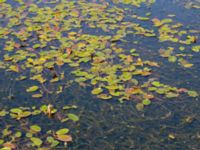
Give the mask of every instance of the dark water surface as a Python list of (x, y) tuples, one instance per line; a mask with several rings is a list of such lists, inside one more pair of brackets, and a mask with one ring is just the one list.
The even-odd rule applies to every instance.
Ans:
[[(26, 92), (26, 88), (32, 85), (33, 81), (28, 80), (20, 81), (16, 81), (16, 73), (8, 72), (1, 68), (0, 77), (0, 109), (8, 109), (21, 106), (26, 107), (36, 106), (40, 107), (43, 104), (52, 104), (56, 107), (74, 104), (79, 108), (71, 111), (77, 114), (81, 119), (77, 122), (70, 122), (65, 124), (61, 124), (55, 119), (50, 119), (46, 116), (36, 116), (32, 117), (27, 121), (22, 120), (20, 124), (25, 124), (27, 123), (40, 125), (42, 129), (49, 130), (53, 128), (58, 129), (67, 126), (71, 131), (73, 142), (68, 144), (67, 148), (62, 144), (52, 149), (88, 150), (178, 150), (200, 150), (200, 101), (199, 97), (190, 97), (183, 95), (179, 97), (170, 99), (160, 96), (142, 111), (138, 111), (135, 107), (136, 101), (125, 101), (122, 103), (118, 102), (116, 98), (106, 101), (100, 100), (91, 94), (91, 87), (79, 86), (76, 82), (59, 95), (47, 95), (40, 100), (34, 99)], [(127, 34), (125, 43), (119, 41), (119, 45), (127, 51), (135, 44), (141, 57), (141, 58), (159, 62), (161, 67), (154, 68), (153, 72), (155, 72), (154, 77), (166, 84), (177, 87), (182, 87), (200, 92), (200, 53), (196, 53), (192, 52), (195, 56), (189, 61), (194, 64), (192, 68), (185, 68), (176, 63), (170, 63), (166, 59), (159, 56), (158, 50), (163, 47), (172, 46), (178, 49), (179, 45), (171, 42), (160, 42), (155, 38), (149, 38), (139, 37), (131, 34)], [(147, 8), (143, 6), (134, 10), (138, 14), (144, 14), (151, 11), (151, 15), (160, 18), (166, 18), (167, 15), (172, 14), (177, 15), (172, 19), (183, 24), (183, 30), (200, 30), (200, 9), (190, 8), (188, 9), (184, 7), (187, 2), (193, 2), (199, 4), (199, 1), (163, 0), (158, 0)], [(14, 130), (20, 126), (18, 121), (5, 117), (0, 117), (0, 130), (2, 130), (8, 125), (12, 125)], [(83, 33), (88, 33), (96, 35), (100, 34), (104, 35), (108, 34), (100, 29), (96, 30), (83, 26)], [(22, 141), (18, 141), (16, 149), (28, 149), (26, 137)], [(112, 8), (116, 5), (123, 9), (128, 8), (130, 13), (134, 7), (111, 3), (110, 1), (107, 1)], [(151, 28), (147, 22), (140, 22), (147, 28)], [(200, 41), (198, 38), (196, 45), (200, 45)], [(136, 44), (132, 42), (136, 40), (140, 42)], [(13, 1), (9, 0), (7, 1), (14, 5)], [(69, 79), (73, 78), (73, 75), (69, 75)], [(125, 18), (131, 21), (131, 18)], [(3, 45), (3, 39), (0, 44)], [(13, 98), (7, 99), (13, 95)], [(35, 147), (30, 149), (38, 149)]]

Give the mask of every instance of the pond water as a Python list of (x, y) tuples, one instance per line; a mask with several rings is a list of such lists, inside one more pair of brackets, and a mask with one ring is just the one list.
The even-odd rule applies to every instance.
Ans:
[(69, 1), (61, 0), (50, 1), (46, 0), (0, 0), (0, 137), (0, 150), (17, 149), (15, 150), (38, 149), (101, 150), (200, 150), (200, 101), (199, 97), (200, 87), (200, 0), (194, 0), (86, 0), (73, 0)]

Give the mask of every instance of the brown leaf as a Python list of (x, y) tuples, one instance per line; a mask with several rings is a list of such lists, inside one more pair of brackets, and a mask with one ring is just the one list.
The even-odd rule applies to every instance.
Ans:
[(67, 142), (71, 142), (72, 140), (72, 139), (71, 135), (57, 135), (56, 139), (60, 141)]
[(127, 58), (127, 60), (129, 63), (134, 61), (133, 60), (133, 59), (131, 55), (128, 55)]
[(70, 48), (66, 48), (66, 51), (69, 56), (72, 52), (72, 49)]
[(15, 149), (16, 147), (16, 145), (10, 142), (7, 142), (3, 144), (3, 146), (11, 149)]
[(188, 92), (188, 90), (184, 88), (182, 88), (178, 89), (179, 94), (180, 93), (183, 92), (184, 93)]

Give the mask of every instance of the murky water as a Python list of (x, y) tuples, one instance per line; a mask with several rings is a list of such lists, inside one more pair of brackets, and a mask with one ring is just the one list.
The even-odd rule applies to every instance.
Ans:
[[(135, 106), (137, 101), (131, 100), (120, 103), (116, 97), (110, 100), (99, 100), (96, 96), (91, 94), (92, 86), (81, 86), (74, 82), (59, 95), (51, 94), (47, 94), (41, 99), (34, 99), (26, 92), (26, 88), (32, 85), (35, 81), (26, 80), (20, 81), (16, 81), (17, 73), (9, 72), (5, 71), (5, 69), (1, 69), (0, 76), (0, 109), (8, 109), (18, 107), (29, 107), (34, 106), (39, 107), (43, 104), (47, 104), (51, 103), (59, 109), (63, 106), (68, 105), (78, 105), (77, 109), (70, 111), (77, 114), (81, 119), (77, 122), (71, 122), (62, 124), (54, 118), (50, 119), (46, 116), (35, 116), (31, 117), (27, 120), (15, 120), (8, 117), (0, 117), (0, 129), (3, 130), (8, 125), (12, 125), (11, 130), (15, 131), (18, 128), (22, 128), (27, 124), (38, 124), (44, 131), (65, 127), (69, 128), (73, 138), (73, 142), (68, 143), (67, 147), (60, 143), (57, 147), (52, 149), (94, 150), (185, 150), (200, 150), (200, 101), (199, 97), (189, 97), (185, 95), (169, 99), (159, 95), (149, 106), (145, 107), (143, 111), (138, 111)], [(164, 58), (160, 57), (159, 52), (159, 48), (174, 46), (177, 50), (180, 45), (172, 42), (160, 42), (155, 38), (149, 38), (137, 36), (133, 34), (127, 34), (125, 38), (126, 42), (117, 41), (117, 44), (124, 49), (130, 50), (132, 46), (136, 47), (142, 59), (146, 59), (159, 62), (160, 67), (152, 70), (154, 73), (153, 77), (159, 79), (162, 83), (181, 88), (186, 88), (190, 90), (200, 91), (200, 53), (191, 53), (195, 55), (189, 60), (194, 66), (190, 68), (185, 68), (176, 63), (169, 62)], [(157, 0), (155, 3), (147, 7), (142, 5), (140, 8), (119, 4), (115, 4), (107, 1), (111, 8), (116, 6), (122, 9), (128, 9), (127, 14), (131, 13), (135, 8), (134, 12), (141, 15), (150, 12), (153, 17), (165, 19), (167, 15), (172, 14), (177, 15), (172, 19), (183, 24), (183, 30), (200, 30), (200, 9), (192, 8), (185, 8), (186, 3), (192, 3), (199, 4), (199, 1)], [(84, 34), (105, 35), (111, 35), (115, 32), (107, 33), (99, 29), (92, 29), (85, 25), (82, 28)], [(23, 140), (17, 140), (15, 149), (30, 149), (30, 143), (27, 144), (27, 140), (25, 136)], [(148, 22), (137, 21), (147, 28), (151, 28)], [(74, 79), (73, 75), (70, 74), (65, 78)], [(132, 21), (128, 14), (125, 20)], [(195, 45), (199, 45), (200, 41), (198, 38)], [(139, 77), (140, 80), (146, 80), (146, 77)], [(2, 39), (0, 46), (5, 42)], [(133, 42), (138, 40), (138, 44)], [(14, 3), (8, 0), (8, 3)], [(30, 73), (24, 72), (25, 75)]]

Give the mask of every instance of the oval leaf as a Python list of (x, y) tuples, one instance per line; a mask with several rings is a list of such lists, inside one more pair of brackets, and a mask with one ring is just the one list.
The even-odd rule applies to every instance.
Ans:
[(59, 130), (55, 133), (58, 135), (63, 135), (68, 133), (69, 131), (69, 129), (65, 128)]

